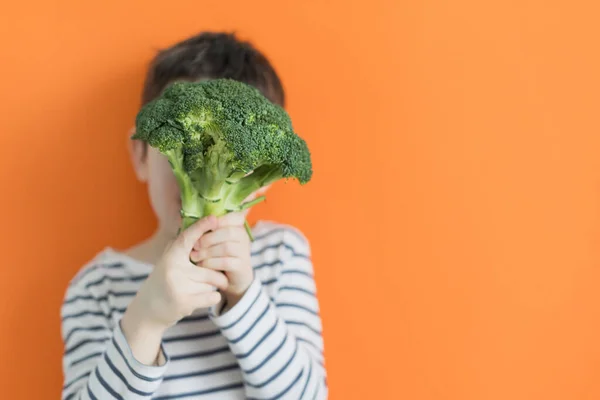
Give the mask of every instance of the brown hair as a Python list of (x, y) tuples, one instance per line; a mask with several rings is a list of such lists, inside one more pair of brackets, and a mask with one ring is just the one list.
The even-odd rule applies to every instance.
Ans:
[(158, 52), (149, 65), (142, 92), (142, 106), (158, 97), (167, 86), (173, 82), (179, 80), (193, 81), (204, 79), (228, 78), (243, 82), (255, 87), (266, 97), (271, 101), (281, 106), (285, 106), (285, 94), (280, 79), (268, 59), (249, 42), (239, 40), (233, 33), (210, 32), (203, 32), (186, 39)]

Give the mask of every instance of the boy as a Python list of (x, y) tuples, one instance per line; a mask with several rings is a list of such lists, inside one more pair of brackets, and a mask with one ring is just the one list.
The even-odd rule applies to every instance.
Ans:
[[(63, 361), (64, 376), (63, 399), (307, 399), (326, 399), (328, 393), (318, 304), (308, 244), (304, 236), (293, 227), (261, 221), (252, 229), (256, 241), (250, 242), (243, 226), (245, 214), (237, 213), (218, 218), (206, 217), (179, 234), (179, 190), (167, 160), (154, 149), (138, 141), (130, 141), (130, 155), (137, 178), (147, 184), (150, 201), (158, 221), (158, 228), (150, 238), (124, 252), (106, 248), (92, 259), (69, 284), (61, 311), (63, 340), (65, 345)], [(248, 43), (239, 41), (234, 35), (206, 32), (190, 38), (160, 52), (150, 65), (142, 96), (143, 105), (153, 100), (173, 81), (227, 77), (253, 85), (272, 101), (284, 106), (284, 93), (279, 78), (266, 58)]]

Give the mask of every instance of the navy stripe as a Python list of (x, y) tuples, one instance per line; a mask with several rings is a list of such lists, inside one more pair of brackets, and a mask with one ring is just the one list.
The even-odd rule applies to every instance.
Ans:
[(251, 255), (253, 257), (262, 255), (268, 250), (273, 249), (277, 249), (281, 247), (291, 251), (293, 257), (296, 257), (308, 259), (310, 258), (306, 255), (299, 253), (297, 253), (295, 248), (283, 242), (281, 242), (276, 244), (270, 245), (264, 247), (259, 250), (252, 252)]
[(312, 363), (309, 362), (309, 370), (307, 378), (304, 386), (300, 396), (300, 400), (302, 400), (303, 399), (307, 388), (311, 378), (312, 372)]
[(283, 286), (279, 288), (279, 291), (297, 291), (316, 297), (316, 293), (309, 290), (298, 287), (290, 286)]
[(67, 335), (65, 339), (65, 343), (69, 342), (70, 337), (76, 332), (80, 331), (91, 332), (95, 332), (105, 330), (109, 331), (107, 330), (109, 329), (105, 326), (95, 325), (97, 326), (92, 326), (84, 328), (80, 327), (72, 329)]
[(304, 368), (303, 368), (294, 380), (295, 381), (291, 382), (289, 386), (280, 393), (268, 400), (272, 400), (279, 399), (292, 389), (300, 380), (304, 374)]
[(288, 337), (288, 335), (284, 335), (282, 342), (266, 357), (263, 361), (253, 368), (248, 370), (243, 371), (247, 374), (251, 374), (255, 372), (259, 369), (278, 353), (280, 349), (284, 346), (287, 341)]
[(183, 341), (199, 339), (211, 337), (220, 335), (221, 332), (218, 330), (215, 331), (211, 331), (198, 334), (188, 335), (175, 336), (163, 339), (164, 344), (165, 343), (169, 343), (179, 341)]
[[(261, 269), (267, 267), (273, 267), (279, 264), (284, 264), (284, 262), (280, 259), (276, 260), (275, 261), (262, 263), (252, 267), (255, 270)], [(311, 260), (306, 256), (302, 256), (297, 254), (292, 257), (301, 258), (303, 258), (307, 260)]]
[(297, 274), (306, 276), (312, 279), (313, 277), (313, 275), (305, 271), (292, 269), (281, 270), (281, 275), (292, 274)]
[(209, 320), (209, 318), (210, 318), (208, 314), (204, 314), (200, 315), (192, 315), (184, 318), (179, 321), (179, 323), (196, 322)]
[(88, 289), (93, 286), (99, 285), (103, 283), (104, 281), (119, 282), (129, 281), (132, 282), (139, 282), (144, 280), (149, 276), (147, 275), (137, 275), (139, 276), (119, 277), (103, 276), (103, 277), (97, 280), (90, 282), (85, 285), (85, 288)]
[(95, 369), (95, 374), (98, 380), (105, 390), (118, 400), (123, 400), (125, 399), (121, 396), (113, 389), (110, 386), (102, 377), (99, 372), (98, 368)]
[[(273, 397), (259, 400), (274, 400), (282, 398), (288, 391), (290, 391), (293, 386), (300, 380), (304, 373), (304, 369), (302, 369), (295, 379), (280, 393)], [(258, 400), (260, 399), (252, 398), (247, 399), (250, 400)]]
[(239, 365), (237, 363), (233, 364), (215, 368), (183, 374), (165, 376), (164, 381), (193, 377), (208, 375), (231, 370), (239, 369)]
[(283, 241), (278, 243), (274, 244), (263, 247), (256, 251), (251, 252), (251, 256), (253, 257), (257, 256), (262, 255), (268, 250), (274, 249), (278, 249), (280, 247), (284, 245)]
[(319, 313), (318, 312), (301, 305), (289, 303), (279, 303), (275, 305), (277, 306), (275, 307), (282, 308), (294, 308), (302, 310), (307, 312), (315, 316), (319, 317)]
[(263, 336), (247, 353), (243, 354), (235, 354), (236, 358), (241, 359), (246, 358), (252, 354), (256, 348), (266, 340), (275, 330), (278, 326), (279, 325), (279, 321), (275, 324), (274, 324), (272, 328), (268, 331)]
[(241, 320), (245, 317), (248, 312), (254, 305), (260, 297), (261, 293), (262, 293), (261, 290), (258, 290), (256, 295), (254, 299), (244, 312), (239, 318), (228, 325), (221, 328), (223, 330), (227, 330), (233, 327), (234, 326)]
[(263, 286), (264, 285), (270, 285), (275, 283), (279, 280), (277, 278), (273, 278), (268, 280), (262, 281)]
[(154, 400), (162, 400), (179, 399), (187, 397), (198, 396), (202, 395), (215, 393), (217, 392), (243, 388), (245, 384), (241, 383), (236, 383), (217, 387), (209, 389), (199, 391), (184, 393), (176, 395), (171, 395), (155, 397)]
[(69, 364), (69, 367), (73, 367), (87, 360), (91, 359), (95, 357), (101, 356), (104, 353), (100, 352), (95, 352), (97, 353), (93, 353), (81, 358), (74, 361)]
[(152, 392), (144, 392), (135, 388), (128, 383), (126, 378), (124, 376), (116, 367), (109, 358), (105, 352), (104, 357), (104, 359), (107, 363), (110, 368), (113, 372), (126, 386), (129, 391), (141, 396), (150, 396), (154, 393)]
[(237, 343), (245, 338), (264, 317), (267, 313), (269, 311), (270, 305), (268, 302), (264, 310), (260, 315), (244, 333), (240, 336), (238, 338), (229, 340), (233, 344)]
[(112, 342), (115, 347), (128, 367), (131, 373), (138, 378), (147, 382), (153, 382), (157, 381), (161, 379), (161, 377), (152, 378), (144, 376), (140, 374), (132, 368), (119, 345), (116, 341), (114, 337), (113, 336)]
[(278, 371), (265, 381), (261, 383), (257, 384), (249, 383), (251, 382), (246, 382), (248, 386), (255, 388), (261, 388), (267, 385), (272, 382), (286, 370), (295, 358), (297, 353), (297, 347), (298, 349), (297, 343), (292, 354), (290, 358), (283, 367), (281, 367), (279, 371)]
[(65, 356), (66, 356), (83, 346), (90, 343), (103, 343), (110, 339), (110, 337), (103, 337), (105, 338), (90, 339), (84, 340), (78, 343), (70, 348), (65, 350), (64, 355)]
[(305, 343), (309, 345), (319, 352), (322, 356), (323, 354), (323, 349), (318, 346), (314, 343), (306, 339), (299, 337), (295, 338), (298, 342)]
[(65, 391), (74, 384), (82, 379), (83, 379), (89, 376), (90, 375), (90, 371), (88, 371), (81, 375), (76, 378), (63, 386), (63, 391)]
[(294, 230), (289, 228), (277, 228), (269, 231), (261, 235), (258, 235), (254, 237), (255, 241), (258, 241), (277, 233), (286, 232), (290, 233), (298, 238), (299, 241), (303, 243), (307, 240), (304, 238)]
[(255, 270), (261, 269), (267, 267), (272, 267), (279, 264), (283, 264), (281, 260), (274, 260), (276, 261), (262, 263), (252, 267)]
[(117, 292), (108, 291), (105, 295), (100, 297), (96, 297), (92, 295), (87, 295), (75, 296), (64, 301), (64, 305), (73, 303), (78, 300), (94, 300), (99, 302), (108, 300), (109, 296), (120, 297), (131, 297), (135, 296), (137, 292), (133, 291)]
[(319, 384), (318, 383), (312, 400), (316, 400), (317, 398), (317, 396), (320, 391), (321, 385)]
[(106, 315), (104, 312), (100, 311), (84, 311), (74, 314), (65, 315), (62, 319), (63, 322), (68, 319), (81, 317), (86, 315), (103, 316), (109, 319), (113, 312), (116, 312), (123, 313), (127, 310), (127, 306), (122, 308), (111, 308), (109, 311), (109, 315)]
[(285, 231), (285, 229), (281, 228), (276, 228), (278, 229), (273, 229), (263, 234), (255, 236), (254, 238), (255, 242), (263, 239), (273, 235), (277, 233), (280, 233)]
[(107, 317), (107, 316), (104, 312), (100, 311), (82, 311), (80, 312), (75, 314), (71, 314), (63, 316), (62, 319), (63, 322), (69, 319), (73, 318), (77, 318), (88, 315), (101, 316)]
[(186, 359), (200, 357), (204, 357), (213, 355), (230, 351), (230, 350), (229, 346), (225, 346), (223, 347), (222, 347), (210, 350), (192, 353), (188, 353), (176, 356), (172, 356), (170, 357), (171, 361), (174, 361)]
[(318, 335), (322, 335), (322, 333), (320, 330), (316, 329), (305, 323), (300, 321), (286, 321), (286, 324), (291, 325), (300, 326), (305, 327), (313, 332)]
[(82, 279), (90, 273), (99, 269), (103, 267), (111, 269), (120, 268), (124, 266), (124, 264), (120, 262), (116, 262), (118, 263), (104, 264), (98, 264), (91, 266), (86, 270), (82, 271), (78, 276), (75, 276), (72, 282), (74, 284), (81, 281)]
[(98, 400), (96, 396), (92, 393), (89, 384), (87, 387), (88, 396), (89, 396), (91, 400)]
[(77, 393), (73, 393), (69, 395), (65, 398), (62, 400), (70, 400), (74, 398), (76, 394)]
[(75, 296), (64, 301), (63, 303), (64, 305), (72, 303), (78, 300), (96, 300), (96, 297), (95, 297), (91, 295), (82, 295), (80, 296)]

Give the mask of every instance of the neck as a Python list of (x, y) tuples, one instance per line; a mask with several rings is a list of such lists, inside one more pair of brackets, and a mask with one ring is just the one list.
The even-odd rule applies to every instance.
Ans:
[(155, 265), (161, 256), (169, 241), (174, 239), (174, 235), (159, 227), (150, 237), (136, 245), (124, 251), (124, 254), (148, 264)]

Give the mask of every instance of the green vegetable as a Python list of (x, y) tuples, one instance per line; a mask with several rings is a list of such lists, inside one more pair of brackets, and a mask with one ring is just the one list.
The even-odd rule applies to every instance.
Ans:
[(143, 107), (136, 116), (136, 132), (131, 138), (144, 141), (166, 156), (171, 166), (180, 188), (182, 205), (181, 211), (182, 223), (181, 229), (185, 229), (202, 217), (209, 215), (221, 216), (229, 212), (246, 209), (265, 199), (261, 197), (249, 202), (243, 202), (255, 191), (280, 179), (295, 178), (303, 185), (312, 178), (311, 156), (305, 141), (295, 133), (289, 116), (283, 108), (271, 102), (254, 87), (238, 81), (227, 79), (215, 79), (198, 82), (176, 82), (166, 88), (161, 96)]

